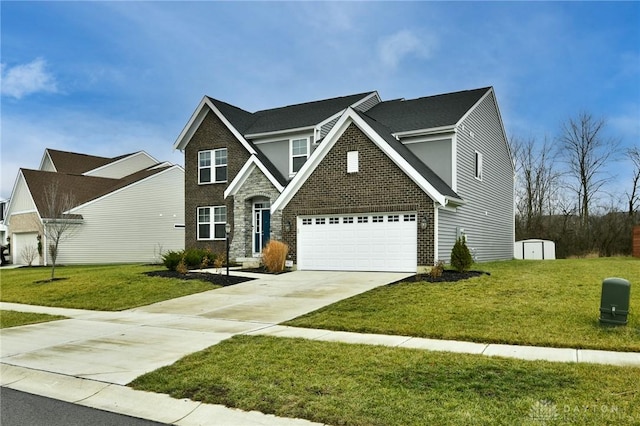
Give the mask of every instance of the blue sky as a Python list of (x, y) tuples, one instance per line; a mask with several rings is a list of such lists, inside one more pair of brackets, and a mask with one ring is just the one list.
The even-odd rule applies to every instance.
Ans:
[[(251, 111), (377, 89), (383, 99), (411, 98), (494, 85), (508, 136), (545, 138), (557, 136), (562, 122), (584, 110), (606, 120), (608, 133), (627, 146), (640, 144), (640, 2), (150, 2), (0, 2), (1, 23), (1, 198), (9, 197), (19, 167), (38, 168), (45, 147), (111, 157), (143, 149), (158, 159), (183, 164), (182, 154), (171, 147), (204, 94)], [(630, 185), (631, 166), (623, 161), (612, 166), (618, 182), (611, 191), (623, 190)]]

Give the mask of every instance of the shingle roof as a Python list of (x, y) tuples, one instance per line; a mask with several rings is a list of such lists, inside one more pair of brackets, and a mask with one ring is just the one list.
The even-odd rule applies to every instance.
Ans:
[(316, 125), (374, 92), (366, 92), (357, 94), (298, 104), (277, 108), (263, 110), (251, 113), (216, 99), (209, 98), (220, 111), (240, 133), (247, 135), (272, 132)]
[(356, 111), (361, 118), (379, 135), (419, 173), (441, 194), (448, 197), (452, 197), (458, 199), (462, 198), (429, 167), (425, 164), (411, 151), (403, 144), (394, 137), (390, 128), (380, 123), (363, 113)]
[(37, 208), (43, 218), (47, 217), (47, 193), (51, 187), (55, 188), (55, 194), (49, 194), (49, 197), (55, 195), (59, 203), (66, 197), (72, 200), (73, 208), (81, 205), (163, 171), (173, 166), (166, 166), (157, 168), (142, 170), (120, 179), (116, 179), (46, 171), (25, 169), (21, 170)]
[(456, 124), (473, 105), (491, 88), (487, 87), (477, 89), (444, 94), (408, 100), (398, 100), (386, 101), (379, 103), (365, 113), (366, 115), (387, 126), (393, 133), (434, 128)]
[(113, 161), (115, 159), (84, 154), (62, 151), (51, 149), (47, 149), (48, 154), (56, 169), (59, 173), (81, 174), (94, 169), (105, 165)]

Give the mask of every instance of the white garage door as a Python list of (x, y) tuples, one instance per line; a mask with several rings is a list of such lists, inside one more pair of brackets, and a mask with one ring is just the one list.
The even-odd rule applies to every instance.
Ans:
[(298, 216), (297, 253), (298, 270), (338, 270), (414, 272), (417, 268), (417, 242), (416, 213), (373, 213), (333, 216)]
[(12, 263), (25, 265), (28, 264), (28, 260), (24, 258), (27, 251), (32, 252), (32, 257), (35, 249), (37, 254), (37, 231), (32, 233), (16, 233), (12, 235), (11, 242), (11, 247)]

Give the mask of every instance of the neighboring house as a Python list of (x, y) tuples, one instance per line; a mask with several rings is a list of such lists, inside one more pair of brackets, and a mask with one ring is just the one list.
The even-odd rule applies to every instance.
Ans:
[(9, 200), (0, 200), (0, 245), (5, 246), (7, 243), (8, 229), (5, 223), (5, 216), (6, 208)]
[(6, 220), (11, 238), (12, 261), (17, 264), (28, 263), (25, 254), (40, 244), (40, 254), (33, 264), (50, 264), (45, 228), (52, 224), (51, 204), (71, 202), (62, 219), (73, 225), (68, 238), (60, 246), (57, 264), (152, 262), (159, 260), (161, 251), (184, 249), (184, 169), (177, 165), (159, 162), (145, 152), (141, 152), (110, 158), (46, 149), (38, 170), (20, 169), (6, 213)]
[(477, 261), (513, 258), (514, 236), (514, 169), (493, 87), (489, 87), (409, 100), (382, 101), (376, 91), (260, 111), (252, 113), (205, 95), (173, 146), (185, 153), (185, 243), (187, 247), (208, 247), (217, 252), (225, 250), (225, 223), (231, 224), (230, 257), (239, 260), (258, 257), (268, 239), (282, 240), (290, 246), (290, 259), (301, 269), (392, 271), (414, 271), (431, 266), (438, 260), (448, 261), (456, 238), (464, 236)]

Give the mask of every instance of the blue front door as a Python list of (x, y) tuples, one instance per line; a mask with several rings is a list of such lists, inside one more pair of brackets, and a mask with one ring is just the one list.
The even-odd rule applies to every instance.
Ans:
[(270, 238), (270, 210), (268, 202), (254, 203), (254, 219), (253, 250), (254, 254), (260, 254)]

